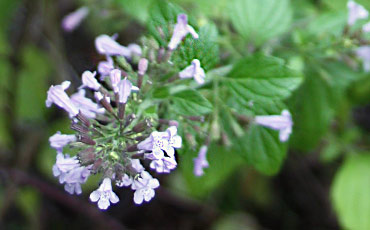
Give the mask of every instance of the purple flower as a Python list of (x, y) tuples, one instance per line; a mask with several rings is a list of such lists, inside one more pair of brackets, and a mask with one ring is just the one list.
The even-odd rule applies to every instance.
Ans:
[(206, 158), (207, 150), (209, 149), (205, 145), (201, 147), (198, 155), (195, 159), (194, 157), (194, 175), (199, 177), (203, 175), (204, 173), (204, 168), (208, 168), (209, 166), (209, 164)]
[(135, 169), (136, 172), (141, 173), (145, 169), (140, 162), (140, 160), (138, 159), (132, 159), (131, 161), (131, 165), (133, 169)]
[(99, 62), (98, 67), (97, 66), (99, 74), (101, 75), (100, 80), (104, 80), (105, 75), (106, 76), (109, 76), (111, 71), (114, 69), (114, 65), (113, 60), (110, 56), (107, 56), (107, 61), (105, 61)]
[(149, 151), (153, 152), (147, 157), (150, 159), (155, 160), (159, 160), (163, 158), (164, 156), (164, 152), (162, 151), (166, 151), (166, 152), (169, 157), (173, 157), (174, 155), (174, 148), (181, 148), (182, 142), (182, 141), (181, 137), (177, 135), (177, 130), (176, 126), (171, 126), (165, 131), (167, 132), (158, 132), (156, 131), (151, 133), (151, 135), (143, 141), (138, 144), (138, 149), (143, 150)]
[(136, 44), (132, 43), (134, 44), (130, 44), (126, 47), (130, 50), (130, 57), (134, 55), (139, 56), (143, 55), (142, 54), (142, 50), (140, 46)]
[(143, 201), (149, 202), (155, 195), (155, 193), (154, 189), (158, 188), (160, 184), (158, 180), (152, 177), (148, 172), (144, 171), (143, 170), (140, 177), (135, 180), (132, 185), (132, 189), (135, 190), (134, 197), (134, 202), (137, 204), (142, 204)]
[(349, 12), (348, 15), (348, 25), (350, 25), (351, 26), (355, 24), (357, 20), (361, 19), (365, 19), (367, 18), (369, 14), (368, 12), (362, 5), (358, 4), (354, 1), (350, 0), (349, 2), (348, 0), (347, 7)]
[(49, 138), (50, 146), (58, 151), (61, 151), (65, 145), (70, 144), (68, 143), (73, 142), (77, 139), (75, 135), (71, 135), (61, 134), (58, 130), (58, 132)]
[(293, 124), (290, 112), (287, 110), (283, 110), (281, 114), (282, 115), (255, 116), (255, 122), (260, 125), (268, 127), (272, 129), (280, 131), (279, 132), (279, 138), (281, 142), (286, 142), (289, 138), (290, 135), (292, 131), (292, 126)]
[(145, 58), (141, 58), (138, 64), (138, 74), (140, 75), (144, 75), (146, 73), (148, 66), (148, 60)]
[(101, 86), (98, 82), (95, 77), (96, 76), (96, 72), (94, 71), (93, 73), (89, 71), (84, 71), (82, 75), (82, 81), (83, 85), (80, 87), (87, 87), (89, 88), (98, 91)]
[(150, 168), (156, 170), (156, 172), (161, 173), (171, 173), (169, 172), (177, 167), (177, 163), (174, 156), (170, 157), (164, 156), (164, 157), (158, 160), (153, 160), (150, 164)]
[(105, 109), (101, 107), (90, 99), (86, 97), (85, 96), (85, 90), (81, 89), (78, 92), (72, 95), (71, 96), (71, 100), (74, 105), (80, 110), (82, 114), (86, 116), (88, 118), (92, 118), (93, 120), (96, 116), (96, 114), (103, 114), (105, 111)]
[(62, 27), (65, 31), (70, 32), (77, 28), (80, 24), (86, 17), (88, 15), (89, 9), (86, 7), (81, 7), (75, 11), (65, 16), (62, 21)]
[(169, 49), (172, 50), (176, 49), (180, 42), (185, 38), (188, 33), (190, 33), (194, 39), (198, 39), (199, 37), (199, 35), (197, 34), (192, 26), (188, 25), (187, 15), (183, 14), (179, 14), (177, 17), (177, 22), (174, 28), (173, 34), (169, 43), (168, 46)]
[(112, 56), (118, 55), (119, 56), (130, 57), (131, 55), (131, 50), (126, 47), (121, 45), (112, 38), (107, 35), (99, 35), (95, 40), (95, 45), (97, 50), (100, 54)]
[(364, 24), (362, 28), (363, 32), (368, 33), (370, 32), (370, 22), (366, 23), (365, 26)]
[(120, 180), (116, 181), (116, 185), (119, 187), (123, 187), (123, 186), (127, 187), (131, 185), (133, 182), (133, 181), (132, 177), (131, 177), (126, 174), (124, 174)]
[(93, 202), (98, 202), (98, 205), (99, 209), (106, 210), (110, 205), (110, 203), (114, 204), (118, 202), (119, 200), (118, 196), (112, 191), (111, 179), (109, 178), (105, 178), (99, 188), (91, 193), (90, 196), (90, 200)]
[(111, 83), (114, 93), (118, 93), (119, 91), (118, 83), (119, 84), (121, 80), (121, 71), (118, 69), (113, 69), (110, 73), (110, 79)]
[(363, 62), (363, 65), (365, 72), (369, 72), (370, 70), (370, 46), (362, 46), (358, 48), (357, 47), (356, 54)]
[(127, 102), (128, 98), (130, 95), (133, 88), (133, 86), (131, 82), (126, 78), (122, 80), (118, 83), (119, 102), (119, 103), (123, 103), (125, 104)]
[(185, 78), (194, 78), (195, 81), (199, 84), (203, 84), (204, 82), (205, 77), (205, 73), (203, 69), (202, 69), (200, 65), (200, 61), (198, 59), (194, 59), (191, 64), (191, 65), (187, 67), (179, 73), (179, 77), (184, 79)]
[(70, 86), (70, 82), (68, 81), (64, 81), (61, 85), (51, 86), (48, 91), (47, 94), (46, 107), (50, 107), (52, 103), (53, 103), (62, 108), (69, 113), (70, 117), (73, 117), (77, 115), (79, 111), (78, 110), (74, 104), (73, 104), (68, 96), (65, 92), (66, 89)]
[(64, 155), (63, 153), (59, 152), (57, 153), (56, 162), (53, 167), (53, 174), (55, 177), (59, 177), (59, 181), (60, 183), (64, 183), (66, 181), (65, 179), (68, 173), (72, 170), (76, 168), (80, 167), (80, 165), (78, 159), (75, 157), (69, 157), (69, 155)]
[(93, 166), (91, 165), (87, 167), (82, 166), (75, 168), (68, 172), (65, 177), (65, 185), (64, 187), (67, 192), (72, 195), (77, 194), (78, 195), (82, 193), (81, 184), (85, 183), (90, 175), (90, 168)]

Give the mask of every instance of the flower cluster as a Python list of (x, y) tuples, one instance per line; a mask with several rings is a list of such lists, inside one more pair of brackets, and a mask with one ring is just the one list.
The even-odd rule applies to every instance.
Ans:
[[(155, 84), (161, 84), (162, 79), (158, 78), (150, 72), (158, 73), (158, 69), (162, 61), (166, 68), (171, 68), (172, 63), (170, 59), (173, 52), (190, 33), (194, 40), (199, 37), (194, 28), (188, 25), (186, 14), (179, 14), (173, 29), (173, 33), (167, 47), (167, 60), (153, 58), (150, 54), (158, 51), (158, 57), (162, 49), (132, 44), (125, 46), (116, 41), (117, 36), (99, 35), (94, 42), (98, 53), (105, 56), (105, 60), (98, 63), (96, 71), (85, 70), (82, 74), (81, 79), (82, 83), (75, 93), (70, 95), (66, 92), (72, 84), (67, 80), (58, 85), (52, 85), (47, 93), (46, 107), (50, 107), (53, 103), (67, 112), (71, 120), (71, 128), (76, 134), (63, 134), (59, 132), (50, 137), (49, 141), (52, 148), (57, 151), (56, 162), (53, 168), (53, 174), (70, 194), (82, 194), (81, 187), (93, 173), (102, 175), (100, 186), (90, 194), (90, 200), (97, 203), (98, 207), (105, 210), (112, 204), (119, 202), (119, 198), (113, 191), (112, 185), (119, 187), (130, 187), (134, 192), (134, 203), (139, 204), (150, 201), (155, 195), (155, 191), (160, 185), (158, 180), (152, 177), (143, 165), (148, 165), (153, 172), (160, 173), (169, 173), (177, 167), (175, 150), (182, 147), (182, 138), (178, 134), (178, 122), (171, 120), (159, 119), (157, 114), (147, 113), (142, 103), (147, 98)], [(178, 79), (193, 78), (198, 84), (203, 84), (205, 80), (205, 72), (202, 68), (199, 60), (194, 59), (189, 67), (178, 71)], [(87, 8), (82, 8), (64, 18), (63, 25), (66, 30), (72, 31), (88, 13)]]

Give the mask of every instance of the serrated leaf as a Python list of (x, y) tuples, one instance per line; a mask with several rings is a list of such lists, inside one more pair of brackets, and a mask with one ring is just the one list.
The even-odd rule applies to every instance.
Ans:
[(173, 111), (178, 114), (188, 116), (198, 116), (206, 114), (212, 112), (212, 104), (204, 97), (198, 92), (194, 90), (190, 89), (186, 90), (184, 90), (180, 92), (173, 94), (170, 98), (173, 104), (172, 107)]
[(248, 41), (252, 42), (257, 46), (261, 45), (265, 42), (282, 34), (288, 30), (291, 24), (292, 18), (292, 11), (289, 0), (258, 0), (260, 1), (252, 0), (233, 0), (229, 2), (229, 16), (233, 25), (240, 35)]
[(191, 64), (191, 62), (194, 58), (200, 60), (201, 65), (204, 70), (207, 71), (209, 70), (219, 62), (219, 47), (217, 41), (218, 37), (218, 33), (217, 28), (214, 24), (208, 24), (199, 28), (199, 38), (195, 39), (189, 38), (185, 40), (184, 44), (178, 47), (173, 57), (174, 62), (182, 69)]
[(239, 99), (244, 100), (246, 103), (251, 102), (267, 102), (273, 100), (283, 100), (290, 96), (292, 91), (298, 87), (302, 80), (302, 77), (296, 72), (286, 67), (281, 59), (259, 55), (247, 57), (235, 64), (228, 76), (226, 83), (229, 87), (232, 93)]
[(333, 182), (331, 193), (333, 205), (339, 218), (339, 221), (344, 229), (359, 230), (370, 229), (370, 195), (369, 191), (370, 185), (370, 155), (368, 152), (357, 155), (350, 156), (344, 163), (337, 173)]
[(213, 144), (209, 148), (207, 154), (207, 159), (209, 163), (209, 168), (204, 169), (205, 174), (200, 177), (196, 177), (193, 173), (193, 166), (194, 168), (193, 160), (197, 155), (199, 153), (192, 151), (188, 151), (180, 156), (180, 160), (181, 164), (179, 166), (186, 183), (188, 193), (194, 196), (198, 197), (202, 197), (207, 195), (214, 189), (221, 185), (237, 168), (243, 164), (242, 159), (233, 151), (224, 147)]
[(237, 151), (245, 160), (259, 171), (265, 174), (270, 175), (276, 174), (280, 169), (283, 162), (286, 156), (287, 149), (287, 145), (285, 143), (281, 143), (278, 136), (278, 131), (273, 130), (254, 124), (252, 124), (248, 129), (244, 136), (240, 138), (234, 143), (236, 147), (239, 151)]

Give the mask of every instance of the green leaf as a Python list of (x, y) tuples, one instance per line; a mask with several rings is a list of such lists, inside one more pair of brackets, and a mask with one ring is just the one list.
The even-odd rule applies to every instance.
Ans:
[(269, 57), (261, 55), (254, 55), (256, 56), (247, 57), (236, 63), (228, 76), (227, 80), (227, 84), (235, 96), (247, 103), (251, 101), (256, 102), (267, 102), (273, 100), (280, 100), (285, 99), (290, 96), (292, 91), (298, 87), (302, 80), (302, 77), (296, 72), (285, 66), (283, 60), (273, 57)]
[(186, 39), (183, 45), (179, 46), (174, 55), (173, 56), (174, 63), (178, 64), (181, 69), (185, 68), (186, 66), (190, 65), (192, 60), (196, 59), (200, 60), (202, 67), (205, 71), (209, 70), (219, 62), (219, 47), (217, 41), (218, 37), (218, 33), (217, 28), (214, 24), (207, 24), (199, 28), (199, 39), (193, 39), (190, 37)]
[(370, 185), (370, 153), (369, 152), (356, 155), (350, 156), (344, 163), (337, 173), (333, 182), (331, 193), (333, 205), (339, 218), (340, 223), (344, 229), (359, 230), (370, 229), (370, 195), (369, 191)]
[(239, 34), (248, 41), (253, 43), (258, 46), (262, 45), (265, 42), (282, 34), (288, 30), (291, 24), (292, 18), (292, 11), (289, 0), (258, 0), (260, 1), (252, 0), (231, 0), (229, 3), (229, 16), (233, 25)]
[(278, 136), (278, 131), (273, 130), (254, 124), (252, 124), (248, 129), (244, 136), (238, 139), (234, 144), (239, 151), (237, 151), (245, 160), (259, 171), (265, 174), (270, 175), (276, 174), (280, 169), (283, 162), (286, 156), (287, 149), (287, 145), (285, 143), (281, 143)]
[(128, 0), (116, 0), (116, 1), (126, 13), (137, 20), (142, 23), (145, 23), (149, 17), (148, 12), (150, 5), (156, 0), (134, 0), (136, 1)]
[(197, 156), (198, 152), (195, 152), (190, 150), (185, 153), (181, 155), (179, 167), (185, 180), (187, 187), (187, 192), (192, 195), (198, 197), (203, 197), (207, 195), (214, 189), (221, 185), (243, 162), (239, 156), (233, 151), (222, 146), (211, 144), (207, 152), (207, 159), (209, 163), (209, 168), (204, 169), (205, 174), (200, 177), (196, 177), (193, 173), (194, 166), (193, 159)]
[(343, 31), (344, 28), (347, 22), (347, 16), (346, 11), (338, 11), (340, 12), (334, 11), (336, 12), (330, 12), (322, 14), (321, 14), (310, 23), (308, 28), (308, 32), (313, 36), (317, 37), (318, 35), (327, 34), (331, 34), (337, 36), (338, 36), (342, 35)]
[(176, 93), (170, 97), (170, 101), (171, 100), (173, 104), (172, 109), (178, 114), (188, 116), (197, 116), (206, 114), (212, 112), (212, 104), (204, 97), (198, 92), (194, 90), (190, 89), (188, 89), (180, 92)]

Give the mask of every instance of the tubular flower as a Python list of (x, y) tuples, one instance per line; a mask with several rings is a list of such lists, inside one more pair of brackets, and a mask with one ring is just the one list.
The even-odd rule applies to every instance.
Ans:
[(118, 202), (119, 200), (118, 196), (112, 191), (111, 179), (109, 178), (105, 178), (99, 188), (91, 193), (90, 196), (90, 200), (93, 202), (98, 202), (98, 205), (99, 209), (105, 210), (109, 207), (111, 203), (114, 204)]
[(89, 71), (84, 71), (82, 75), (82, 81), (83, 85), (80, 87), (87, 87), (89, 88), (98, 91), (101, 86), (98, 82), (95, 77), (96, 76), (96, 72), (94, 71), (93, 73)]
[(62, 27), (65, 31), (70, 32), (76, 29), (80, 24), (87, 16), (89, 12), (89, 9), (86, 7), (81, 7), (75, 11), (65, 16), (62, 21)]
[(204, 145), (200, 149), (197, 157), (195, 158), (194, 159), (194, 175), (199, 177), (203, 175), (204, 173), (204, 168), (208, 168), (209, 166), (209, 164), (206, 158), (206, 154), (207, 154), (208, 147)]
[(179, 73), (179, 77), (183, 79), (188, 78), (194, 78), (195, 81), (199, 84), (204, 84), (205, 74), (204, 70), (201, 67), (200, 62), (198, 59), (194, 59), (191, 64), (191, 65), (187, 67)]
[(101, 107), (90, 99), (86, 97), (85, 98), (85, 93), (86, 93), (84, 89), (80, 89), (77, 93), (71, 95), (71, 100), (72, 102), (81, 112), (83, 114), (88, 118), (92, 118), (93, 119), (95, 118), (97, 114), (103, 114), (105, 111), (105, 109)]
[(75, 135), (71, 135), (61, 134), (58, 130), (58, 132), (49, 138), (50, 146), (58, 151), (62, 151), (63, 147), (71, 142), (75, 142), (77, 139)]
[(348, 25), (352, 26), (353, 25), (355, 24), (357, 20), (361, 19), (365, 19), (367, 18), (369, 14), (367, 10), (361, 5), (357, 3), (354, 1), (350, 0), (347, 4), (348, 12)]
[(260, 125), (279, 131), (279, 138), (281, 142), (285, 142), (288, 140), (291, 133), (293, 124), (290, 112), (287, 110), (283, 110), (281, 114), (281, 115), (258, 116), (255, 117), (255, 122)]
[(188, 22), (187, 15), (183, 14), (179, 14), (177, 17), (177, 22), (174, 28), (174, 30), (170, 41), (168, 45), (168, 48), (171, 50), (175, 50), (180, 43), (186, 36), (189, 32), (195, 40), (199, 38), (199, 35), (197, 34), (192, 26), (188, 25)]
[(65, 92), (65, 90), (69, 88), (70, 84), (70, 82), (68, 81), (64, 81), (61, 85), (51, 86), (48, 91), (47, 94), (46, 107), (50, 107), (53, 103), (60, 107), (69, 113), (70, 117), (73, 117), (77, 115), (79, 111), (76, 107), (71, 101), (69, 97)]
[(160, 184), (158, 180), (153, 178), (148, 172), (144, 171), (143, 171), (138, 179), (135, 180), (132, 185), (132, 189), (135, 190), (134, 197), (134, 202), (137, 204), (142, 204), (143, 201), (149, 202), (155, 195), (155, 193), (154, 189), (158, 188)]

